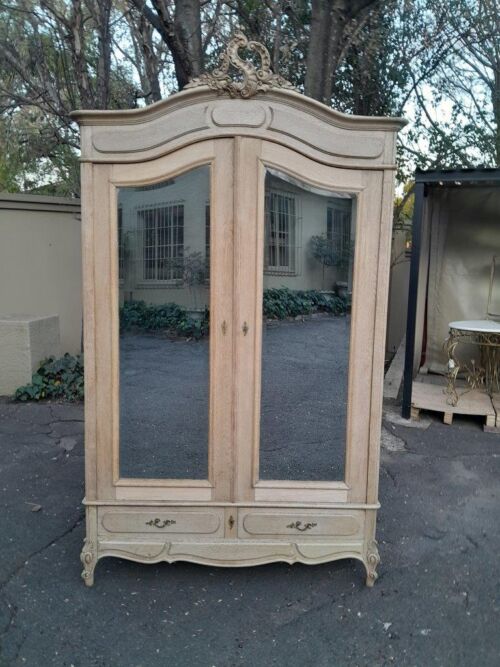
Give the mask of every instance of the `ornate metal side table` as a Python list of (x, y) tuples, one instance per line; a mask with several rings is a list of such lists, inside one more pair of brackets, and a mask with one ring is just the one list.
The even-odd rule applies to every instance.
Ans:
[[(466, 392), (473, 389), (481, 389), (490, 395), (500, 390), (500, 322), (489, 320), (472, 320), (468, 321), (456, 321), (449, 323), (449, 335), (445, 343), (445, 349), (448, 355), (447, 374), (447, 385), (448, 403), (455, 407), (459, 399), (456, 384), (457, 377), (460, 371), (464, 371), (467, 384)], [(466, 343), (478, 345), (478, 361), (472, 359), (470, 364), (462, 363), (457, 356), (456, 348), (461, 343)]]

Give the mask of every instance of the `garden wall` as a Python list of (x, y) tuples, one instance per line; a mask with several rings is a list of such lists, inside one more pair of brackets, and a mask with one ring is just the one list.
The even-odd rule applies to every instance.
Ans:
[(10, 315), (59, 316), (60, 330), (60, 351), (75, 354), (81, 352), (82, 322), (81, 239), (79, 200), (33, 195), (0, 193), (0, 317)]

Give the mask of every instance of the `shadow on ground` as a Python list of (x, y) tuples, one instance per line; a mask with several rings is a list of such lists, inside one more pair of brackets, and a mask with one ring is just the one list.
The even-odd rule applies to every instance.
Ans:
[(184, 564), (146, 566), (109, 558), (98, 563), (95, 588), (86, 589), (80, 579), (79, 554), (84, 531), (80, 502), (83, 494), (82, 407), (64, 405), (19, 405), (0, 403), (0, 491), (1, 495), (0, 624), (0, 665), (113, 667), (274, 665), (328, 667), (335, 665), (497, 666), (500, 650), (499, 510), (500, 436), (482, 433), (479, 423), (458, 420), (449, 428), (434, 420), (426, 431), (388, 424), (382, 458), (378, 536), (382, 559), (379, 580), (372, 591), (364, 587), (364, 567), (352, 560), (317, 566), (275, 564), (256, 568), (220, 569)]

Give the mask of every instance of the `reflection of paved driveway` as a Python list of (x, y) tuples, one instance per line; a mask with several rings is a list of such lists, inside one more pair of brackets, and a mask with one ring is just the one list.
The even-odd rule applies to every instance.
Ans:
[(208, 384), (208, 356), (209, 346), (207, 340), (198, 341), (170, 340), (159, 336), (139, 335), (122, 336), (120, 347), (120, 402), (121, 408), (120, 431), (120, 474), (125, 477), (146, 477), (207, 478)]
[(343, 479), (348, 365), (349, 317), (328, 317), (300, 322), (284, 322), (266, 327), (263, 344), (260, 474), (263, 479), (291, 479), (328, 480)]
[[(335, 317), (322, 317), (301, 322), (274, 322), (265, 327), (263, 363), (261, 475), (265, 478), (314, 479), (343, 479), (349, 318)], [(124, 335), (121, 341), (121, 476), (148, 477), (207, 478), (208, 382), (208, 341), (175, 341), (160, 337), (140, 335)]]

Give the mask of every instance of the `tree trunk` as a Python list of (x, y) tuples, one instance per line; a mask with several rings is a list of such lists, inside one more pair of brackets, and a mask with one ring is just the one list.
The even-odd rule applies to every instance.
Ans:
[(141, 42), (145, 73), (149, 86), (149, 95), (145, 100), (155, 102), (161, 100), (161, 91), (159, 79), (159, 69), (158, 60), (154, 52), (154, 49), (151, 26), (146, 21), (142, 19), (140, 24)]
[(79, 94), (81, 107), (85, 109), (93, 108), (93, 98), (88, 75), (85, 55), (86, 49), (84, 30), (84, 21), (81, 0), (73, 0), (71, 6), (71, 14), (69, 19), (70, 31), (68, 37), (71, 44), (71, 55), (74, 68), (76, 82)]
[(348, 38), (347, 29), (352, 21), (360, 17), (363, 11), (381, 0), (312, 0), (312, 8), (310, 34), (305, 82), (305, 94), (329, 105), (331, 101), (334, 74), (340, 62), (345, 43)]
[(166, 0), (151, 0), (152, 10), (145, 0), (129, 0), (130, 3), (138, 9), (157, 31), (169, 49), (172, 55), (177, 82), (180, 90), (193, 78), (199, 75), (203, 68), (203, 60), (201, 34), (201, 17), (200, 0), (176, 0), (173, 17), (170, 10), (171, 3)]
[(97, 88), (95, 98), (96, 108), (105, 109), (108, 107), (110, 95), (111, 48), (111, 42), (110, 21), (112, 0), (98, 0), (93, 7), (93, 12), (97, 30), (98, 46), (97, 81)]
[(199, 76), (203, 68), (200, 5), (200, 0), (177, 0), (175, 7), (175, 15), (174, 20), (175, 30), (184, 52), (189, 60), (189, 72), (190, 78)]
[(153, 27), (143, 14), (138, 12), (131, 8), (130, 12), (126, 15), (126, 19), (129, 26), (130, 33), (135, 55), (135, 65), (139, 75), (141, 84), (141, 88), (146, 104), (161, 100), (161, 89), (159, 79), (159, 57), (153, 41)]
[(312, 11), (311, 18), (310, 37), (307, 56), (307, 66), (305, 80), (305, 94), (319, 101), (324, 101), (325, 64), (329, 56), (329, 38), (331, 22), (331, 13), (330, 9), (331, 3), (329, 0), (312, 0)]

